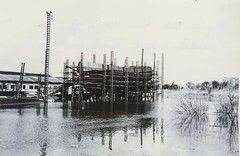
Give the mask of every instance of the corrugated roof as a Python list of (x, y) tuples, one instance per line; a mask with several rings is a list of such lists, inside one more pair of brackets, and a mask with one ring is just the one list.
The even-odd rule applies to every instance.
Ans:
[[(20, 76), (18, 75), (1, 74), (0, 74), (0, 82), (18, 82), (20, 78)], [(23, 82), (32, 83), (30, 82), (34, 83), (37, 83), (38, 81), (38, 77), (36, 76), (24, 76), (23, 78)], [(53, 77), (49, 77), (49, 83), (61, 83), (63, 82), (63, 78)], [(44, 77), (41, 77), (41, 81), (44, 82)]]

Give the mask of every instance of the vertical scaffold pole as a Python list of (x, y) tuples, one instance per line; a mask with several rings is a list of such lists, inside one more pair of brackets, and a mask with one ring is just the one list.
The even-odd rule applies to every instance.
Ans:
[(156, 85), (157, 93), (156, 91), (157, 96), (156, 97), (158, 101), (158, 92), (160, 83), (159, 78), (159, 68), (160, 62), (161, 61), (157, 60), (157, 64), (156, 69), (157, 67), (156, 72)]
[(66, 74), (66, 64), (64, 61), (63, 74), (63, 78), (62, 91), (62, 102), (65, 101), (65, 88)]
[(93, 54), (93, 63), (96, 63), (96, 54)]
[(156, 64), (156, 53), (154, 53), (154, 57), (153, 70), (154, 74), (153, 75), (153, 83), (154, 87), (153, 94), (153, 103), (156, 99), (156, 89), (157, 91), (156, 86), (156, 66), (155, 68)]
[(75, 62), (72, 62), (72, 81), (70, 82), (74, 83), (72, 85), (72, 89), (71, 93), (72, 91), (72, 96), (71, 101), (73, 102), (74, 101), (75, 91), (74, 87), (76, 86), (74, 86), (75, 82)]
[(82, 80), (82, 70), (83, 56), (83, 52), (81, 52), (81, 59), (78, 65), (78, 66), (79, 80), (78, 78), (79, 82), (78, 80), (79, 89), (78, 98), (78, 102), (80, 106), (81, 110), (82, 109), (83, 97), (82, 92), (82, 88), (81, 84)]
[(103, 57), (103, 77), (102, 92), (102, 102), (105, 102), (105, 98), (106, 94), (105, 96), (106, 90), (106, 54), (104, 54)]
[(47, 107), (48, 97), (48, 93), (49, 77), (49, 66), (50, 50), (50, 31), (51, 27), (52, 13), (51, 11), (47, 11), (46, 14), (47, 12), (47, 29), (46, 44), (45, 59), (45, 72), (44, 87), (44, 107)]
[(114, 62), (113, 65), (116, 66), (117, 66), (117, 58), (114, 58)]
[(145, 61), (144, 66), (144, 99), (145, 103), (147, 99), (147, 84), (148, 86), (147, 77), (147, 64)]
[(81, 103), (82, 95), (81, 97), (82, 92), (81, 87), (81, 71), (82, 73), (81, 68), (81, 63), (83, 62), (79, 61), (78, 66), (78, 74), (79, 72), (78, 79), (78, 102), (81, 107)]
[(38, 90), (37, 88), (38, 92), (37, 90), (37, 95), (40, 100), (41, 96), (41, 73), (38, 77)]
[(164, 99), (164, 53), (162, 53), (162, 60), (161, 73), (161, 100), (163, 103)]
[(128, 110), (128, 57), (126, 57), (125, 64), (125, 106), (127, 112)]
[(138, 103), (139, 95), (139, 63), (137, 60), (136, 65), (136, 103)]
[[(110, 102), (112, 103), (114, 101), (113, 96), (113, 63), (114, 53), (115, 52), (111, 51), (111, 61), (110, 65), (111, 69), (111, 71), (110, 75), (111, 73), (110, 78)], [(111, 109), (112, 111), (112, 106)]]
[(142, 48), (142, 52), (141, 63), (142, 73), (143, 71), (143, 67), (144, 55), (144, 48)]
[[(65, 78), (66, 78), (65, 81), (66, 83), (70, 83), (69, 82), (70, 68), (69, 67), (69, 59), (66, 59), (66, 71), (65, 75), (66, 73)], [(69, 88), (67, 87), (65, 88), (66, 92), (66, 94), (67, 96), (69, 92)], [(68, 100), (68, 99), (67, 98), (67, 100)]]

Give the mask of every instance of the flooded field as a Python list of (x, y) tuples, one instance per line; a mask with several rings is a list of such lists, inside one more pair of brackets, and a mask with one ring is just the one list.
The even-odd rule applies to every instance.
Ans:
[[(175, 155), (187, 156), (198, 155), (207, 155), (211, 156), (216, 155), (239, 155), (238, 140), (238, 117), (237, 113), (227, 114), (220, 113), (216, 111), (216, 104), (219, 99), (213, 99), (209, 100), (206, 98), (193, 99), (188, 93), (184, 102), (177, 92), (172, 92), (166, 93), (164, 102), (131, 104), (130, 102), (128, 109), (124, 108), (124, 104), (116, 104), (112, 113), (108, 111), (109, 106), (106, 103), (105, 107), (101, 104), (90, 104), (86, 105), (85, 110), (81, 110), (77, 104), (63, 103), (56, 102), (49, 105), (47, 114), (43, 114), (43, 103), (36, 107), (3, 109), (0, 110), (0, 155), (42, 155), (40, 156), (49, 155), (76, 155), (134, 155), (138, 156), (143, 155), (166, 155), (170, 156)], [(193, 107), (194, 103), (200, 105), (200, 108)], [(185, 101), (191, 99), (191, 103)], [(190, 109), (195, 110), (186, 113)], [(185, 104), (184, 108), (182, 104)]]

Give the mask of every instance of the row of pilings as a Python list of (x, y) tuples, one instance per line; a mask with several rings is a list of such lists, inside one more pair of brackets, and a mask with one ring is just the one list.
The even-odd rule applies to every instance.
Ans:
[[(158, 95), (163, 95), (163, 91), (162, 86), (159, 82), (163, 82), (163, 70), (160, 78), (159, 73), (159, 61), (156, 62), (156, 54), (154, 54), (154, 58), (153, 67), (148, 66), (143, 61), (144, 50), (142, 48), (142, 55), (141, 66), (138, 61), (129, 65), (129, 60), (127, 56), (125, 60), (125, 65), (122, 67), (117, 65), (116, 59), (114, 59), (114, 53), (115, 52), (111, 51), (110, 62), (111, 63), (107, 64), (107, 56), (105, 53), (103, 56), (103, 63), (96, 63), (96, 56), (94, 53), (92, 62), (84, 62), (84, 53), (81, 53), (81, 58), (77, 65), (74, 61), (71, 66), (68, 59), (64, 64), (63, 74), (62, 99), (64, 101), (69, 101), (76, 102), (80, 104), (87, 102), (108, 102), (112, 103), (122, 101), (124, 101), (126, 105), (129, 102), (133, 102), (150, 101), (154, 102), (158, 99)], [(157, 92), (161, 89), (161, 93)], [(163, 69), (163, 63), (162, 65), (162, 71)]]

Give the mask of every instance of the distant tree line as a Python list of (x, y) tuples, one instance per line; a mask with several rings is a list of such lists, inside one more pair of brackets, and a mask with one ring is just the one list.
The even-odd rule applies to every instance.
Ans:
[[(210, 81), (205, 81), (201, 83), (197, 83), (195, 84), (192, 82), (187, 82), (186, 84), (187, 88), (192, 89), (192, 90), (195, 89), (203, 91), (207, 91), (209, 95), (210, 94), (212, 90), (230, 89), (238, 89), (239, 87), (239, 79), (237, 78), (225, 78), (220, 82), (216, 80)], [(184, 87), (181, 87), (177, 84), (173, 82), (172, 83), (166, 84), (164, 84), (163, 89), (174, 90), (182, 89)]]
[(203, 83), (199, 83), (195, 84), (191, 82), (187, 82), (186, 84), (187, 88), (192, 89), (197, 89), (203, 91), (208, 91), (209, 95), (212, 90), (229, 89), (229, 88), (234, 89), (238, 89), (239, 87), (239, 79), (237, 78), (227, 78), (223, 79), (223, 81), (219, 82), (215, 80), (210, 82), (208, 81), (204, 81)]
[(165, 84), (163, 87), (163, 89), (176, 90), (181, 89), (181, 88), (177, 83), (176, 85), (173, 81), (171, 84)]

